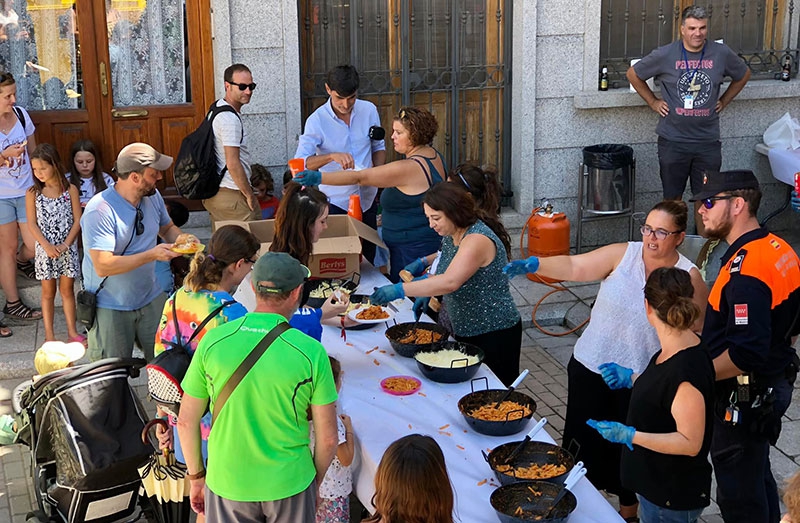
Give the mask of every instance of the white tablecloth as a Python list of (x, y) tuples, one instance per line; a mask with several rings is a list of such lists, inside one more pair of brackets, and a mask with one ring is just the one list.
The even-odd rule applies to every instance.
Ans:
[[(396, 355), (384, 335), (386, 324), (380, 324), (367, 330), (356, 331), (348, 330), (344, 341), (339, 328), (324, 326), (322, 341), (327, 351), (341, 362), (343, 384), (338, 408), (351, 416), (357, 440), (356, 460), (354, 464), (354, 487), (360, 501), (369, 508), (374, 489), (373, 479), (382, 455), (390, 443), (406, 434), (419, 433), (432, 436), (442, 448), (455, 493), (457, 517), (463, 523), (485, 523), (499, 520), (489, 501), (490, 494), (499, 485), (482, 454), (503, 443), (520, 440), (538, 419), (537, 415), (522, 434), (504, 437), (491, 437), (474, 432), (466, 423), (457, 408), (458, 399), (470, 392), (470, 383), (440, 384), (427, 380), (421, 375), (414, 360)], [(570, 516), (569, 523), (610, 523), (624, 521), (585, 477), (573, 488), (578, 500), (577, 510)], [(399, 374), (417, 376), (423, 383), (421, 390), (414, 395), (399, 397), (385, 394), (378, 385), (383, 378)], [(357, 293), (370, 295), (374, 287), (388, 284), (386, 278), (366, 262), (361, 265), (361, 283)], [(255, 303), (248, 278), (240, 286), (234, 297), (252, 311)], [(399, 310), (394, 317), (398, 323), (414, 320), (410, 300), (394, 303)], [(502, 384), (484, 364), (475, 377), (487, 377), (491, 388), (502, 388)], [(554, 443), (544, 429), (533, 439)]]

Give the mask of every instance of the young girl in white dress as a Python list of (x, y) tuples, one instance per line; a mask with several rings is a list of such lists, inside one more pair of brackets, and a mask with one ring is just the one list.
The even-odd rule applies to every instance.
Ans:
[[(321, 499), (317, 507), (316, 518), (316, 523), (349, 523), (350, 519), (349, 508), (349, 496), (352, 491), (352, 473), (350, 467), (354, 457), (354, 436), (350, 416), (341, 413), (337, 418), (338, 437), (339, 445), (335, 456), (319, 488), (319, 495)], [(337, 392), (341, 390), (341, 365), (335, 358), (329, 357), (335, 381)], [(311, 435), (312, 453), (314, 442), (313, 425)]]
[(78, 189), (67, 180), (57, 150), (51, 144), (39, 144), (31, 155), (34, 185), (26, 192), (26, 211), (29, 229), (36, 241), (34, 259), (36, 278), (42, 282), (42, 309), (45, 331), (45, 341), (55, 341), (54, 326), (54, 302), (57, 286), (60, 288), (69, 341), (85, 343), (87, 338), (76, 331), (76, 310), (74, 292), (74, 280), (79, 276), (80, 266), (76, 241), (79, 234), (80, 203)]

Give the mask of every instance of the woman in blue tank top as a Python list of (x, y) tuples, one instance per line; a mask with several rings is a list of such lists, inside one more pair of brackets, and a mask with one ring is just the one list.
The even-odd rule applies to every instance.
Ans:
[(431, 145), (438, 130), (438, 123), (434, 115), (426, 110), (414, 107), (403, 107), (394, 119), (392, 137), (394, 150), (406, 158), (359, 171), (344, 171), (334, 172), (304, 171), (295, 177), (294, 181), (304, 185), (365, 185), (384, 188), (381, 197), (383, 239), (390, 251), (390, 281), (399, 282), (398, 272), (406, 265), (416, 259), (437, 251), (441, 241), (438, 235), (429, 228), (427, 219), (422, 209), (422, 200), (427, 191), (436, 184), (443, 181), (446, 170), (441, 155)]
[(456, 339), (479, 346), (485, 353), (485, 362), (503, 383), (510, 385), (519, 373), (519, 361), (521, 341), (521, 319), (510, 292), (508, 279), (503, 277), (502, 269), (508, 261), (510, 238), (499, 220), (478, 209), (472, 196), (461, 186), (454, 183), (444, 183), (431, 188), (424, 197), (424, 211), (432, 229), (442, 237), (440, 261), (436, 273), (424, 279), (381, 287), (370, 298), (372, 303), (380, 304), (407, 296), (427, 296), (442, 295)]

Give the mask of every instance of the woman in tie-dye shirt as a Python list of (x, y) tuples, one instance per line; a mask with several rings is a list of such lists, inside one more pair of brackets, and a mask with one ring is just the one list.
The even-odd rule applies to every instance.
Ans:
[[(244, 306), (234, 300), (232, 295), (245, 276), (251, 271), (260, 245), (256, 237), (240, 226), (226, 225), (216, 230), (208, 244), (206, 251), (195, 254), (191, 262), (190, 271), (184, 281), (184, 286), (177, 290), (166, 302), (156, 335), (154, 351), (155, 355), (171, 348), (167, 342), (185, 345), (196, 329), (210, 313), (228, 302), (194, 337), (188, 345), (189, 352), (193, 354), (199, 342), (206, 333), (217, 326), (245, 315), (247, 311)], [(173, 427), (173, 431), (157, 432), (162, 447), (168, 446), (174, 442), (175, 455), (179, 461), (183, 461), (181, 446), (174, 428), (176, 420), (170, 416), (169, 422)], [(211, 426), (211, 414), (207, 413), (201, 420), (203, 458), (207, 458), (206, 442)], [(157, 415), (164, 417), (166, 413), (158, 409)], [(176, 333), (175, 320), (177, 316), (177, 327), (180, 332)]]

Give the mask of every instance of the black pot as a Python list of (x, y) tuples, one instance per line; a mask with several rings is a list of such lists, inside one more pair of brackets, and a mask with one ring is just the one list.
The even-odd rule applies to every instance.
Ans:
[[(577, 500), (574, 494), (568, 490), (552, 512), (548, 514), (553, 501), (561, 489), (561, 485), (540, 481), (526, 481), (498, 487), (490, 496), (490, 502), (502, 523), (526, 523), (532, 521), (547, 523), (565, 523), (577, 506)], [(518, 508), (522, 508), (525, 512), (521, 515), (514, 515)]]
[[(482, 349), (474, 345), (466, 343), (453, 341), (447, 341), (434, 344), (430, 349), (419, 350), (415, 356), (418, 367), (424, 376), (433, 381), (444, 383), (457, 383), (466, 381), (474, 377), (478, 370), (485, 356)], [(479, 360), (475, 364), (464, 366), (465, 360), (452, 360), (449, 367), (435, 367), (422, 363), (418, 358), (420, 354), (427, 353), (435, 353), (444, 350), (456, 350), (462, 353), (466, 356), (477, 356)]]
[(461, 398), (458, 403), (459, 410), (469, 425), (476, 431), (482, 434), (493, 436), (505, 436), (518, 433), (524, 429), (531, 419), (537, 407), (535, 401), (530, 397), (518, 391), (512, 391), (507, 400), (526, 406), (530, 409), (531, 413), (526, 416), (520, 416), (521, 411), (507, 413), (506, 419), (499, 421), (490, 421), (473, 417), (469, 413), (482, 406), (496, 403), (503, 395), (507, 393), (507, 389), (487, 389), (489, 390), (474, 391)]
[[(561, 474), (547, 478), (540, 478), (533, 481), (543, 481), (556, 484), (561, 486), (575, 463), (574, 456), (564, 448), (553, 444), (529, 440), (508, 464), (512, 467), (527, 467), (534, 464), (541, 466), (549, 464), (565, 466), (565, 472)], [(515, 477), (514, 472), (500, 472), (497, 466), (504, 465), (507, 457), (521, 442), (517, 441), (503, 444), (491, 451), (485, 458), (499, 481), (503, 485), (533, 480)]]
[(418, 323), (414, 322), (407, 322), (394, 325), (385, 331), (385, 335), (395, 352), (402, 356), (412, 358), (420, 350), (429, 349), (433, 344), (402, 343), (398, 341), (407, 336), (409, 332), (415, 328), (425, 330), (430, 330), (443, 335), (439, 342), (447, 340), (449, 332), (438, 324), (422, 322)]

